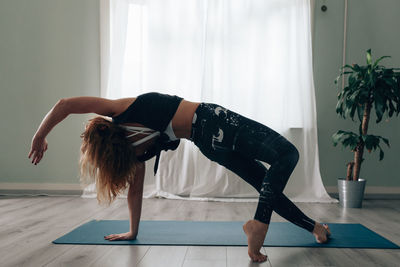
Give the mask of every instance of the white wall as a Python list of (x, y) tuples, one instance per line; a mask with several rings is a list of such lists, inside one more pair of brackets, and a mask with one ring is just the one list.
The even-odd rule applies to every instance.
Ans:
[[(83, 130), (85, 116), (75, 115), (54, 129), (49, 138), (49, 151), (39, 166), (32, 166), (27, 159), (31, 138), (44, 115), (59, 98), (80, 95), (99, 95), (100, 90), (99, 33), (99, 0), (0, 0), (0, 113), (3, 117), (0, 130), (0, 183), (78, 183), (78, 163), (80, 140), (79, 135)], [(345, 175), (345, 163), (353, 157), (349, 151), (332, 147), (331, 136), (336, 130), (353, 125), (338, 118), (334, 110), (337, 92), (333, 81), (341, 64), (343, 33), (343, 22), (344, 0), (316, 0), (314, 63), (321, 171), (324, 185), (335, 186), (337, 177)], [(400, 7), (400, 0), (349, 0), (348, 37), (347, 57), (349, 62), (363, 62), (363, 54), (367, 48), (372, 47), (374, 56), (391, 55), (390, 64), (400, 67), (400, 56), (399, 52), (400, 38), (397, 29), (400, 22), (397, 14)], [(398, 137), (400, 130), (400, 117), (375, 127), (371, 122), (371, 133), (380, 134), (389, 138), (392, 145), (391, 149), (385, 149), (386, 157), (383, 162), (378, 162), (376, 154), (367, 156), (362, 172), (366, 175), (370, 186), (398, 187), (400, 183), (397, 170), (399, 163), (398, 151), (400, 144)], [(323, 3), (329, 7), (326, 13), (321, 12), (320, 8)], [(153, 169), (150, 163), (148, 170)]]
[(59, 98), (82, 95), (89, 95), (98, 96), (100, 91), (99, 34), (99, 0), (0, 0), (0, 113), (2, 117), (0, 147), (0, 182), (17, 183), (78, 183), (78, 163), (80, 140), (79, 136), (84, 127), (85, 116), (72, 115), (53, 130), (48, 137), (49, 145), (48, 153), (39, 165), (33, 166), (29, 161), (27, 157), (32, 136), (45, 114), (55, 103)]
[[(346, 163), (353, 159), (353, 154), (347, 149), (342, 149), (341, 146), (333, 147), (331, 139), (332, 134), (340, 129), (357, 132), (358, 124), (339, 118), (335, 111), (338, 90), (333, 82), (339, 73), (339, 69), (342, 64), (343, 42), (343, 28), (344, 0), (316, 0), (315, 17), (314, 64), (314, 75), (316, 94), (318, 131), (320, 159), (320, 168), (324, 185), (335, 186), (339, 177), (346, 177)], [(365, 53), (368, 48), (372, 49), (373, 59), (387, 55), (393, 57), (380, 62), (384, 65), (400, 67), (400, 36), (397, 31), (400, 24), (400, 17), (397, 13), (400, 9), (400, 0), (348, 0), (348, 13), (346, 59), (347, 64), (357, 63), (362, 65), (366, 64)], [(380, 135), (389, 139), (391, 147), (382, 146), (385, 152), (385, 158), (379, 162), (379, 152), (371, 153), (364, 153), (365, 160), (362, 165), (360, 177), (367, 179), (367, 187), (376, 186), (391, 188), (396, 187), (399, 193), (400, 181), (398, 171), (400, 163), (399, 151), (400, 147), (400, 117), (394, 117), (388, 122), (375, 123), (375, 117), (374, 112), (371, 116), (368, 134)], [(327, 12), (322, 12), (320, 7), (325, 4), (328, 8)]]

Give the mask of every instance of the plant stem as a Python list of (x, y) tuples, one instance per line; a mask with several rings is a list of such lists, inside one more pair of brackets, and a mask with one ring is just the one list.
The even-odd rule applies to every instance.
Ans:
[(352, 180), (352, 176), (351, 178), (352, 175), (354, 164), (353, 160), (351, 163), (350, 161), (347, 165), (347, 170), (346, 181), (348, 181)]
[[(353, 171), (353, 179), (354, 181), (358, 181), (362, 160), (362, 158), (364, 150), (364, 143), (361, 139), (359, 143), (357, 146), (354, 157), (354, 161), (355, 165)], [(369, 121), (372, 104), (371, 102), (366, 102), (365, 106), (362, 123), (362, 135), (366, 135), (367, 134)]]

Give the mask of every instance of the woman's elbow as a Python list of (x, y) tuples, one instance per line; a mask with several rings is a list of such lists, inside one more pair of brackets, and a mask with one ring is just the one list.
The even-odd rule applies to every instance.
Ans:
[(61, 106), (65, 106), (67, 101), (69, 101), (65, 98), (62, 98), (58, 100), (55, 105), (57, 107)]
[(65, 114), (66, 115), (70, 114), (69, 109), (69, 103), (68, 99), (64, 98), (62, 98), (58, 100), (54, 106), (53, 109), (59, 113)]

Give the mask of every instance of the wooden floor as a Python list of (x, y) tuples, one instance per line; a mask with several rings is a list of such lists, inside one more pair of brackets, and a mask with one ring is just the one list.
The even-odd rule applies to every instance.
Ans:
[[(197, 266), (206, 267), (219, 266), (235, 267), (244, 266), (270, 266), (268, 262), (261, 264), (253, 263), (249, 260), (246, 247), (207, 247), (185, 246), (114, 246), (74, 245), (55, 245), (50, 242), (74, 228), (93, 219), (128, 219), (126, 199), (119, 199), (109, 208), (98, 206), (95, 199), (83, 199), (79, 197), (0, 197), (0, 266), (149, 266), (153, 267), (180, 266), (188, 267)], [(400, 250), (366, 249), (304, 248), (267, 247), (262, 249), (269, 257), (272, 266), (400, 266)], [(366, 200), (362, 209), (343, 209), (337, 204), (322, 204), (296, 203), (305, 213), (316, 220), (324, 222), (360, 223), (400, 245), (400, 200)], [(244, 221), (252, 218), (257, 203), (230, 203), (156, 199), (143, 199), (142, 220), (155, 220)], [(285, 221), (277, 215), (274, 214), (271, 221)]]

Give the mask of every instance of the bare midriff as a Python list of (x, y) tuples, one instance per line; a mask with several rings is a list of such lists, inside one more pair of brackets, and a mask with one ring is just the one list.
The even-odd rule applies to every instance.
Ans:
[(189, 139), (191, 134), (192, 122), (194, 114), (196, 110), (200, 103), (196, 102), (191, 102), (186, 100), (182, 100), (173, 118), (172, 119), (172, 126), (174, 133), (177, 138), (184, 138)]
[[(183, 99), (180, 103), (172, 119), (172, 126), (174, 133), (177, 138), (184, 138), (189, 139), (191, 134), (191, 130), (193, 117), (196, 110), (200, 103), (196, 102), (191, 102)], [(139, 134), (131, 138), (132, 142), (137, 141), (147, 135)], [(125, 125), (145, 127), (145, 126), (139, 123), (125, 123)], [(119, 114), (123, 112), (135, 99), (131, 100), (124, 105), (126, 106)], [(152, 144), (151, 140), (144, 144)]]

